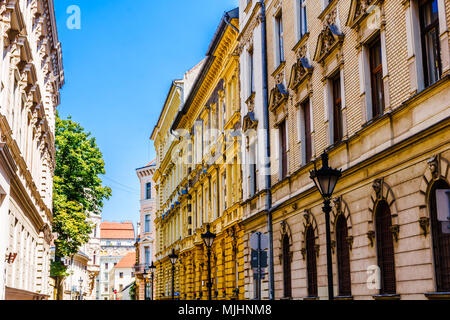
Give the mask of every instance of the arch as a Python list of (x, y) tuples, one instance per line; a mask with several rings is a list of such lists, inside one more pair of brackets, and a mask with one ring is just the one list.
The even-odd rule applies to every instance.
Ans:
[(381, 274), (381, 283), (380, 294), (396, 294), (395, 256), (393, 239), (391, 235), (393, 229), (391, 213), (389, 204), (386, 200), (382, 199), (377, 202), (374, 211), (375, 221), (376, 227), (375, 225), (377, 256), (377, 261)]
[(450, 162), (439, 154), (434, 156), (427, 160), (427, 164), (422, 177), (419, 189), (420, 195), (422, 198), (421, 204), (419, 208), (419, 225), (421, 228), (422, 232), (425, 237), (429, 234), (430, 221), (430, 217), (428, 205), (429, 194), (432, 186), (434, 182), (441, 179), (448, 182), (450, 179), (449, 173), (450, 167)]
[(336, 245), (336, 258), (338, 277), (338, 284), (339, 296), (351, 296), (351, 280), (350, 257), (350, 245), (349, 243), (347, 218), (343, 214), (339, 214), (337, 218), (335, 223)]
[(448, 181), (443, 179), (438, 179), (431, 183), (428, 192), (428, 209), (430, 217), (431, 234), (433, 258), (435, 274), (435, 284), (437, 292), (450, 292), (450, 234), (443, 233), (443, 224), (438, 220), (436, 198), (436, 191), (439, 189), (450, 189), (450, 185)]
[(375, 219), (376, 209), (379, 203), (386, 203), (389, 208), (391, 219), (391, 229), (395, 242), (398, 242), (399, 236), (400, 227), (399, 223), (397, 205), (395, 196), (391, 188), (384, 180), (384, 178), (380, 178), (375, 180), (372, 185), (372, 190), (370, 198), (371, 202), (371, 206), (369, 206), (370, 217), (368, 223), (368, 231), (367, 235), (369, 239), (371, 247), (373, 247), (375, 243)]
[(332, 225), (331, 235), (332, 239), (335, 238), (336, 226), (339, 217), (342, 216), (345, 218), (347, 226), (347, 239), (349, 246), (350, 252), (353, 247), (353, 226), (352, 219), (348, 205), (341, 195), (340, 197), (333, 198), (332, 214), (331, 219), (331, 227)]
[(318, 225), (316, 220), (310, 209), (306, 209), (303, 215), (303, 221), (302, 242), (302, 247), (301, 251), (303, 259), (304, 261), (306, 258), (306, 248), (307, 232), (309, 227), (311, 227), (314, 233), (315, 237), (315, 249), (318, 256), (320, 247), (319, 242), (319, 236)]
[(293, 252), (291, 249), (293, 243), (292, 240), (292, 235), (290, 227), (286, 221), (281, 221), (281, 227), (280, 234), (281, 232), (280, 243), (280, 263), (282, 267), (283, 273), (283, 288), (284, 298), (292, 298), (292, 268)]
[(305, 231), (306, 237), (305, 242), (306, 240), (306, 251), (307, 273), (307, 281), (308, 297), (318, 297), (317, 269), (316, 252), (316, 238), (314, 230), (312, 225), (307, 226)]

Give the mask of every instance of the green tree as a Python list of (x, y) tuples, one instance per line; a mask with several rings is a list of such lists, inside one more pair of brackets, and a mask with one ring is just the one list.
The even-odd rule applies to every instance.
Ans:
[(131, 300), (136, 300), (136, 282), (133, 282), (129, 289), (130, 297)]
[(56, 166), (54, 176), (53, 199), (53, 232), (58, 233), (55, 242), (55, 260), (52, 264), (51, 269), (52, 275), (56, 280), (57, 299), (61, 299), (62, 292), (61, 288), (63, 279), (67, 275), (67, 271), (61, 261), (61, 257), (73, 257), (78, 251), (81, 246), (89, 241), (89, 236), (92, 231), (92, 226), (88, 219), (90, 214), (100, 214), (105, 199), (109, 199), (111, 195), (111, 188), (103, 186), (99, 175), (105, 174), (105, 165), (102, 154), (99, 149), (94, 138), (77, 123), (73, 122), (70, 117), (66, 120), (60, 119), (57, 114), (55, 133), (56, 159)]

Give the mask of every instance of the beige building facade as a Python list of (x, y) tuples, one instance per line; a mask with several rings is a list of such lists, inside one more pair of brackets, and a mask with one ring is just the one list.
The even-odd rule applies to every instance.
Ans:
[[(310, 177), (310, 171), (321, 166), (320, 156), (326, 149), (332, 167), (342, 169), (343, 173), (334, 194), (331, 222), (333, 262), (334, 294), (340, 299), (422, 299), (447, 298), (450, 285), (450, 235), (443, 233), (436, 211), (436, 190), (449, 188), (449, 147), (450, 83), (449, 46), (450, 4), (444, 0), (426, 1), (330, 1), (265, 1), (265, 15), (267, 34), (267, 68), (271, 177), (271, 216), (273, 223), (274, 286), (276, 299), (328, 299), (325, 224), (322, 199)], [(254, 37), (260, 22), (261, 3), (257, 1), (241, 1), (241, 40), (247, 47), (252, 45), (247, 29), (252, 28)], [(267, 232), (266, 212), (260, 210), (262, 202), (255, 196), (253, 209), (244, 210), (244, 224), (248, 239), (254, 231)], [(246, 298), (254, 297), (249, 248), (246, 244)], [(263, 297), (269, 297), (267, 281)], [(255, 110), (264, 108), (256, 102)]]
[(51, 227), (52, 219), (52, 182), (55, 159), (54, 137), (56, 108), (60, 102), (59, 91), (64, 83), (61, 49), (57, 33), (53, 4), (52, 0), (37, 0), (29, 1), (0, 1), (0, 23), (1, 41), (0, 76), (1, 83), (0, 102), (0, 227), (0, 299), (48, 299), (53, 293), (50, 276), (50, 247), (52, 239)]

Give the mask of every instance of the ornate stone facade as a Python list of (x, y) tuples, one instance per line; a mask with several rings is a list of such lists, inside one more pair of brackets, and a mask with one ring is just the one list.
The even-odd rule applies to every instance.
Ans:
[[(57, 33), (52, 0), (13, 1), (3, 0), (0, 3), (0, 49), (1, 53), (0, 66), (1, 89), (0, 96), (0, 227), (0, 275), (0, 299), (13, 299), (22, 298), (45, 299), (53, 296), (52, 280), (49, 275), (52, 213), (52, 180), (55, 163), (54, 137), (56, 108), (60, 102), (59, 91), (64, 83), (61, 49)], [(16, 258), (4, 260), (4, 256)]]
[[(158, 168), (154, 176), (158, 193), (158, 209), (156, 221), (157, 235), (156, 257), (157, 277), (156, 299), (170, 299), (174, 292), (177, 299), (199, 300), (208, 298), (207, 281), (207, 249), (200, 235), (205, 232), (207, 224), (211, 224), (211, 231), (217, 234), (212, 249), (211, 261), (212, 275), (212, 294), (215, 299), (244, 299), (243, 248), (241, 220), (242, 179), (239, 135), (234, 134), (242, 129), (239, 96), (239, 61), (236, 54), (238, 43), (237, 38), (238, 10), (236, 9), (225, 14), (214, 37), (201, 70), (190, 91), (185, 90), (184, 100), (179, 101), (181, 107), (165, 104), (162, 113), (167, 115), (164, 121), (159, 121), (152, 136), (157, 150), (168, 142), (168, 153), (163, 153), (160, 159)], [(175, 288), (173, 293), (171, 288), (172, 266), (167, 256), (175, 249), (179, 257), (175, 267)], [(170, 89), (168, 101), (174, 101)], [(172, 138), (164, 136), (165, 132), (171, 132)]]

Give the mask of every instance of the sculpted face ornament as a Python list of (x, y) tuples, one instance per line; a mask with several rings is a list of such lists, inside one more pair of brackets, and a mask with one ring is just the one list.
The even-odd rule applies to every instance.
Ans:
[(428, 165), (430, 170), (432, 174), (433, 179), (438, 179), (439, 177), (438, 156), (435, 156), (428, 160)]
[(382, 197), (382, 179), (376, 179), (373, 184), (372, 186), (376, 194), (377, 198), (377, 199), (381, 199)]

